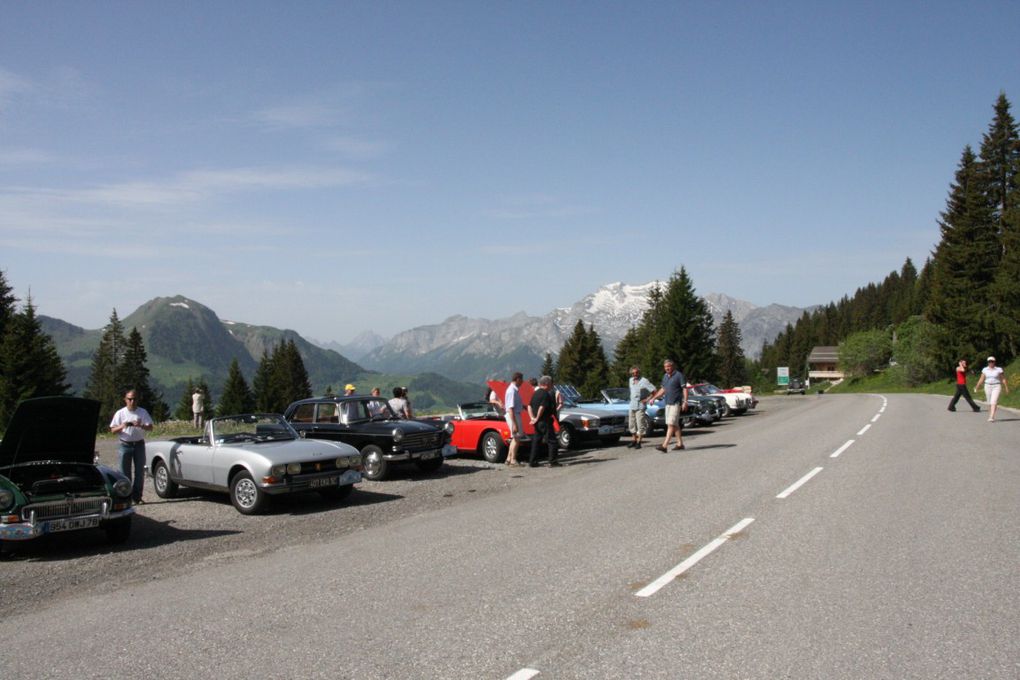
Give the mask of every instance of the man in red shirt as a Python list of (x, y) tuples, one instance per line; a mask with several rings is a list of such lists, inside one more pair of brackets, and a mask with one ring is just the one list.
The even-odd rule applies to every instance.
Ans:
[(967, 363), (966, 359), (960, 359), (956, 369), (956, 391), (948, 407), (949, 411), (955, 412), (957, 403), (961, 396), (968, 402), (974, 412), (979, 412), (980, 408), (973, 400), (968, 390), (966, 377)]

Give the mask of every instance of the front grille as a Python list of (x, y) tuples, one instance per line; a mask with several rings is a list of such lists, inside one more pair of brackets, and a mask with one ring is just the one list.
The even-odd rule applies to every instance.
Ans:
[(98, 497), (80, 498), (67, 500), (26, 505), (22, 510), (22, 517), (23, 521), (29, 521), (34, 517), (35, 521), (41, 521), (96, 514), (105, 514), (112, 505), (110, 497)]
[(400, 448), (411, 451), (436, 449), (442, 447), (444, 434), (441, 430), (433, 433), (430, 432), (407, 434), (397, 446)]
[(622, 416), (610, 416), (601, 418), (600, 419), (600, 425), (618, 426), (626, 425), (626, 417)]

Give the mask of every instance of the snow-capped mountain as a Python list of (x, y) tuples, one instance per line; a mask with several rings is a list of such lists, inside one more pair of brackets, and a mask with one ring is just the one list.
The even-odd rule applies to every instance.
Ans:
[[(609, 355), (630, 328), (638, 323), (647, 306), (647, 295), (657, 282), (635, 285), (616, 282), (602, 287), (570, 306), (556, 309), (541, 317), (530, 316), (522, 312), (506, 318), (493, 320), (453, 316), (438, 324), (418, 327), (398, 334), (381, 346), (359, 358), (359, 363), (369, 368), (395, 373), (436, 372), (457, 380), (480, 381), (493, 377), (503, 377), (516, 370), (536, 376), (546, 352), (556, 354), (579, 320), (595, 326)], [(751, 303), (719, 294), (710, 294), (705, 297), (717, 326), (727, 310), (731, 310), (742, 331), (742, 346), (747, 356), (756, 358), (764, 340), (771, 340), (803, 313), (803, 309), (775, 305), (759, 308)]]

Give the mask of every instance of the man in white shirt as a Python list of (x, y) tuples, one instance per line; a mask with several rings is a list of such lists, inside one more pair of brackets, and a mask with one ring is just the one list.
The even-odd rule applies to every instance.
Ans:
[(137, 405), (137, 393), (132, 389), (125, 394), (125, 407), (118, 410), (114, 415), (110, 425), (110, 432), (118, 435), (121, 469), (124, 474), (133, 480), (132, 495), (135, 503), (142, 503), (145, 461), (145, 432), (153, 430), (153, 422), (149, 413), (143, 408)]
[(516, 456), (519, 446), (519, 442), (524, 436), (522, 420), (521, 416), (523, 405), (518, 389), (523, 382), (523, 375), (520, 371), (513, 374), (510, 384), (506, 390), (503, 402), (506, 413), (506, 419), (511, 435), (506, 464), (512, 467), (518, 465)]

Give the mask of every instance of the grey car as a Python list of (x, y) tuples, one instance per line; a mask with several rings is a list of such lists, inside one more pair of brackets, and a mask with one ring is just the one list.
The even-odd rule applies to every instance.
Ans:
[(361, 481), (362, 458), (360, 452), (347, 444), (302, 438), (280, 415), (263, 413), (218, 417), (207, 422), (203, 435), (150, 442), (146, 447), (146, 461), (157, 495), (163, 498), (175, 497), (180, 485), (229, 493), (233, 505), (241, 514), (256, 514), (267, 509), (272, 496), (303, 491), (314, 491), (331, 500), (342, 500), (350, 494), (355, 483)]

